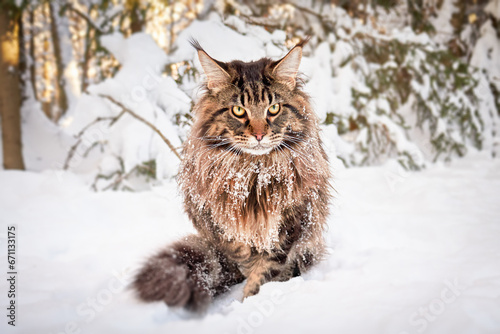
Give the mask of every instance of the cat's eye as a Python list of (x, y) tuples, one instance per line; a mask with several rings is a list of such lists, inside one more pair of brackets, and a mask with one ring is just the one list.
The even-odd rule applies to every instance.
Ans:
[(281, 108), (280, 109), (280, 104), (276, 104), (272, 105), (272, 106), (268, 108), (268, 112), (272, 115), (274, 115), (278, 114)]
[(238, 106), (233, 106), (232, 109), (232, 111), (235, 116), (240, 118), (244, 116), (246, 112), (247, 111), (243, 108)]

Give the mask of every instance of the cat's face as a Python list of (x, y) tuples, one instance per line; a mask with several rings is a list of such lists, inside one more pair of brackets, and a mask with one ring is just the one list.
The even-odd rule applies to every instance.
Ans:
[(207, 76), (207, 93), (202, 102), (202, 120), (201, 132), (197, 135), (211, 146), (237, 153), (245, 153), (255, 155), (262, 155), (275, 151), (292, 149), (298, 143), (303, 140), (308, 126), (308, 118), (305, 112), (304, 100), (304, 94), (297, 89), (296, 77), (301, 57), (302, 45), (297, 46), (288, 53), (283, 59), (275, 61), (265, 58), (258, 61), (246, 63), (239, 61), (223, 63), (210, 58), (197, 44), (193, 44), (197, 48), (202, 66)]

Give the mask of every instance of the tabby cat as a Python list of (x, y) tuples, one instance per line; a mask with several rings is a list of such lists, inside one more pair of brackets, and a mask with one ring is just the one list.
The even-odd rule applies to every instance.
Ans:
[(234, 61), (226, 63), (211, 58), (197, 42), (192, 41), (207, 79), (204, 94), (194, 107), (195, 119), (190, 135), (183, 148), (183, 157), (178, 177), (179, 186), (183, 195), (185, 210), (198, 232), (173, 243), (148, 260), (135, 278), (133, 285), (140, 299), (147, 301), (163, 301), (170, 306), (177, 306), (192, 310), (203, 310), (215, 296), (227, 291), (231, 286), (246, 280), (243, 292), (245, 298), (256, 294), (264, 283), (271, 281), (285, 281), (304, 272), (321, 258), (324, 253), (323, 232), (330, 202), (329, 165), (319, 136), (318, 121), (297, 77), (304, 41), (300, 42), (284, 57), (277, 61), (266, 58), (251, 62)]

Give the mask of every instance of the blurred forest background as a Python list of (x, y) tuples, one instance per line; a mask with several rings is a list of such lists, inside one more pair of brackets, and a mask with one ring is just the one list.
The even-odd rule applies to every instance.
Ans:
[(189, 129), (192, 105), (200, 93), (198, 88), (203, 76), (194, 51), (186, 42), (190, 36), (196, 37), (212, 56), (223, 61), (234, 59), (253, 60), (264, 56), (279, 57), (304, 36), (312, 37), (305, 50), (302, 68), (306, 91), (312, 96), (329, 152), (335, 155), (348, 167), (380, 164), (393, 159), (405, 169), (419, 169), (433, 161), (448, 161), (464, 155), (470, 150), (485, 150), (494, 158), (500, 151), (500, 0), (306, 0), (288, 1), (266, 0), (195, 1), (85, 0), (0, 0), (1, 67), (0, 72), (0, 97), (2, 157), (4, 169), (68, 170), (85, 175), (95, 190), (114, 189), (138, 190), (175, 175), (182, 143)]

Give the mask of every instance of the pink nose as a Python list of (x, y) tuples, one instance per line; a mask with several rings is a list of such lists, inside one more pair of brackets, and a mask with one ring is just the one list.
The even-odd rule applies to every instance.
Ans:
[(263, 139), (264, 135), (263, 133), (258, 133), (260, 134), (254, 134), (257, 140), (258, 142), (259, 140), (259, 142)]

